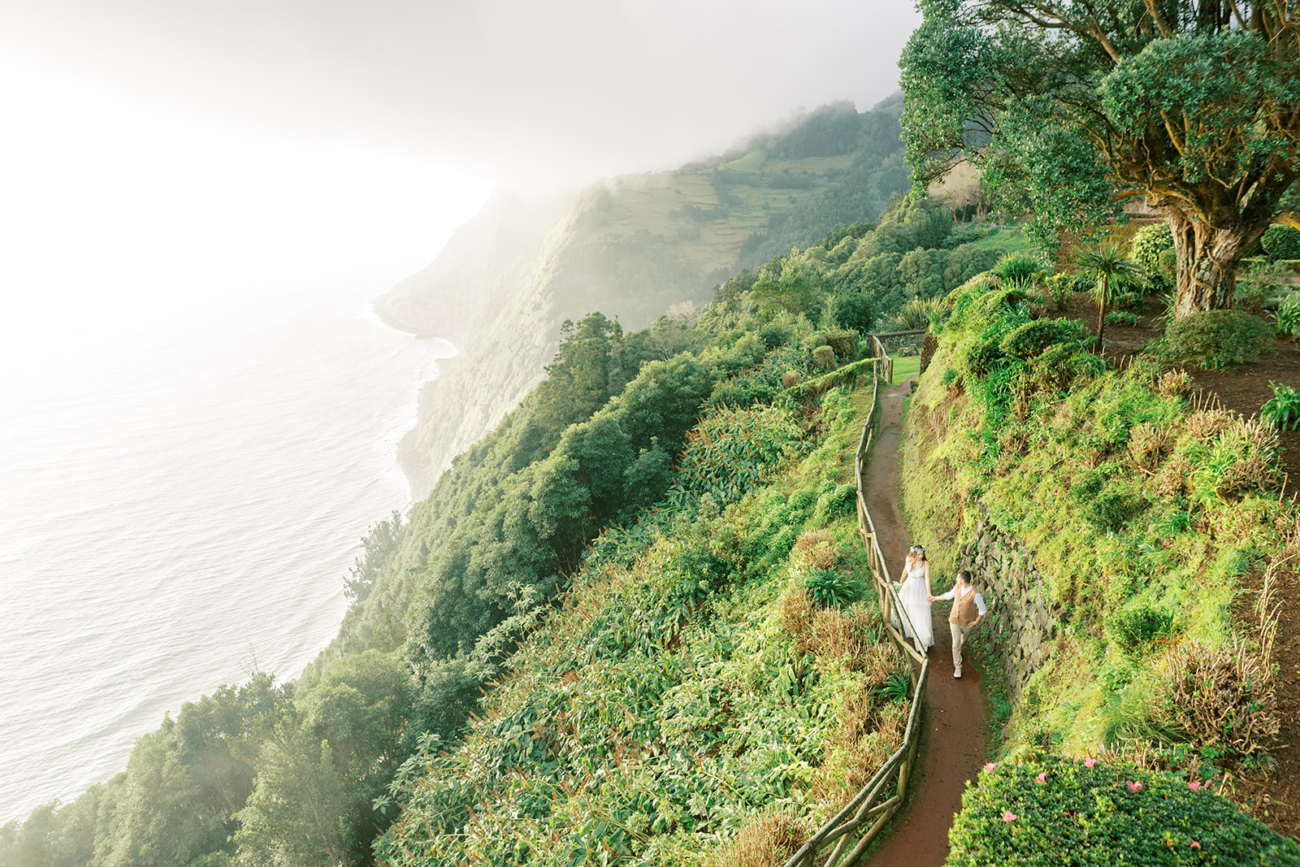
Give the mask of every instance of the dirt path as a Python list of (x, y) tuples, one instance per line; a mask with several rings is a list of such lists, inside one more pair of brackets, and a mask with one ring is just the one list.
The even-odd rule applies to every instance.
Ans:
[[(895, 818), (893, 829), (866, 862), (875, 867), (940, 867), (948, 856), (948, 831), (960, 804), (966, 781), (973, 780), (987, 759), (986, 708), (980, 687), (981, 673), (968, 652), (964, 661), (962, 679), (955, 681), (947, 620), (948, 602), (934, 605), (933, 622), (936, 645), (930, 650), (931, 670), (925, 710), (921, 768), (912, 785), (911, 807), (904, 818)], [(913, 543), (901, 515), (898, 472), (903, 396), (910, 392), (910, 380), (887, 391), (881, 399), (881, 423), (865, 476), (865, 495), (887, 563), (897, 579), (908, 547)], [(952, 575), (932, 576), (932, 589), (937, 595), (951, 588)]]

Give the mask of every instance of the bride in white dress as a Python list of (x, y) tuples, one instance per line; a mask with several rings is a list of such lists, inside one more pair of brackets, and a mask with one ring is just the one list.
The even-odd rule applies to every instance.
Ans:
[(908, 553), (901, 578), (902, 584), (899, 597), (913, 629), (904, 624), (906, 637), (914, 641), (919, 652), (924, 653), (934, 644), (931, 616), (931, 604), (926, 598), (932, 595), (930, 588), (930, 566), (923, 546), (914, 545)]

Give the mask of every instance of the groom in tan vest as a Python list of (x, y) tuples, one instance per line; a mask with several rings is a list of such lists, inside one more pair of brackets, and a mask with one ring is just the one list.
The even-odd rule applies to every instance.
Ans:
[(986, 605), (982, 596), (971, 586), (967, 572), (963, 570), (957, 570), (955, 587), (943, 595), (928, 597), (929, 601), (948, 600), (954, 601), (949, 618), (954, 666), (954, 678), (960, 679), (962, 675), (962, 647), (971, 630), (987, 613)]

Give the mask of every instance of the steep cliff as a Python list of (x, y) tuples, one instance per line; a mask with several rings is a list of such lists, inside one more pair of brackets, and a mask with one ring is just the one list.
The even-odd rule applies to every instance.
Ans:
[(780, 132), (761, 135), (730, 152), (668, 172), (621, 177), (596, 183), (575, 196), (529, 197), (502, 191), (495, 194), (477, 218), (461, 229), (433, 263), (380, 298), (375, 309), (393, 326), (417, 333), (448, 337), (457, 342), (462, 353), (422, 395), (419, 427), (403, 442), (403, 462), (418, 497), (427, 492), (449, 461), (495, 425), (539, 381), (558, 344), (561, 323), (598, 310), (634, 330), (670, 312), (684, 314), (710, 300), (712, 289), (761, 249), (811, 243), (837, 225), (875, 219), (891, 196), (907, 187), (896, 113), (888, 107), (861, 114), (844, 102), (817, 110)]

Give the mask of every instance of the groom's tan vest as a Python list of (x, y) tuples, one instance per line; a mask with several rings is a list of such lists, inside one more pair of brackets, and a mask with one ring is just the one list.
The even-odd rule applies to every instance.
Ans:
[(954, 595), (954, 601), (949, 618), (949, 622), (963, 626), (971, 626), (978, 618), (978, 610), (975, 600), (976, 591), (973, 586), (967, 586), (967, 594), (963, 597), (959, 588)]

